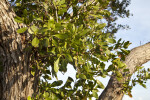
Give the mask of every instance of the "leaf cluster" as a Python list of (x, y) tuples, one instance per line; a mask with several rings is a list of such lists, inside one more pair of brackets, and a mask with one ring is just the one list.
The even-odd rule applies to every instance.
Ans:
[[(15, 0), (17, 1), (10, 0), (15, 4), (11, 6), (13, 6), (16, 13), (15, 21), (19, 23), (23, 23), (27, 26), (17, 30), (18, 33), (25, 34), (26, 30), (30, 34), (31, 40), (27, 41), (32, 45), (26, 49), (31, 49), (32, 55), (32, 71), (31, 73), (34, 77), (35, 73), (35, 69), (39, 68), (42, 79), (39, 84), (39, 94), (34, 96), (34, 99), (56, 100), (59, 99), (90, 99), (93, 97), (98, 98), (97, 92), (105, 87), (96, 77), (106, 77), (111, 71), (115, 72), (118, 78), (122, 78), (122, 75), (117, 70), (125, 68), (125, 64), (122, 62), (125, 58), (129, 51), (125, 49), (131, 44), (127, 41), (128, 42), (121, 42), (121, 39), (117, 41), (115, 39), (114, 33), (120, 28), (116, 26), (115, 20), (116, 21), (118, 17), (129, 17), (129, 12), (126, 8), (130, 2), (127, 0), (70, 0)], [(72, 65), (76, 71), (76, 80), (69, 77), (62, 87), (63, 82), (62, 80), (58, 80), (51, 83), (49, 82), (54, 76), (57, 80), (57, 74), (59, 71), (63, 73), (67, 72), (67, 67), (68, 63)], [(105, 66), (105, 62), (109, 62), (107, 61), (111, 61), (111, 65), (107, 68)], [(33, 98), (28, 97), (28, 100), (30, 100)]]

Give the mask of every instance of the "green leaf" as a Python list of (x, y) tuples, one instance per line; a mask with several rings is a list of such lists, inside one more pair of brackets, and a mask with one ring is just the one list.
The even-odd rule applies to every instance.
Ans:
[(79, 77), (83, 79), (87, 79), (85, 75), (83, 74), (79, 74)]
[(51, 15), (49, 19), (51, 22), (54, 22), (54, 19)]
[(20, 3), (16, 3), (16, 6), (19, 7), (22, 5)]
[(46, 74), (46, 75), (42, 77), (45, 79), (51, 80), (52, 79), (51, 76), (50, 76)]
[(54, 36), (60, 39), (67, 39), (68, 37), (68, 35), (66, 34), (58, 34), (54, 35)]
[(32, 41), (32, 46), (37, 47), (39, 46), (39, 40), (36, 36)]
[(131, 43), (128, 41), (124, 43), (124, 44), (123, 46), (126, 50), (128, 47)]
[(92, 89), (92, 93), (95, 98), (98, 99), (98, 96), (97, 91), (93, 90)]
[(51, 87), (59, 86), (62, 85), (63, 81), (61, 80), (57, 80), (59, 81), (54, 81), (51, 85)]
[(72, 26), (73, 32), (75, 32), (76, 28), (74, 24)]
[(31, 25), (31, 30), (35, 33), (39, 32), (38, 31), (38, 29), (34, 24), (32, 27)]
[(59, 44), (57, 40), (53, 38), (52, 41), (53, 46), (59, 47), (58, 46)]
[(68, 62), (67, 63), (66, 59), (62, 59), (61, 64), (60, 68), (59, 66), (59, 71), (64, 72), (68, 71), (67, 70), (67, 66)]
[(30, 27), (28, 30), (28, 32), (31, 34), (35, 33), (31, 30), (31, 29)]
[(101, 61), (108, 61), (108, 57), (106, 56), (101, 55), (99, 58)]
[(108, 69), (107, 70), (108, 72), (114, 70), (116, 68), (112, 65), (109, 65)]
[(35, 17), (34, 15), (34, 19), (38, 21), (44, 21), (39, 17)]
[(91, 29), (85, 29), (87, 30), (82, 30), (82, 32), (78, 35), (82, 36), (85, 36), (90, 30)]
[(47, 47), (49, 46), (50, 42), (49, 43), (49, 38), (45, 38), (44, 41), (44, 46)]
[(145, 88), (147, 88), (145, 84), (141, 83), (140, 85)]
[(27, 16), (28, 11), (25, 9), (23, 11), (23, 16)]
[(78, 56), (78, 63), (82, 65), (82, 64), (86, 63), (85, 62), (82, 57), (83, 56)]
[(33, 20), (33, 15), (31, 13), (29, 16), (29, 21), (32, 22)]
[(23, 33), (29, 28), (25, 27), (23, 28), (21, 28), (17, 30), (17, 33)]
[(73, 82), (74, 80), (70, 77), (69, 76), (67, 82)]
[(54, 93), (50, 92), (50, 99), (48, 100), (58, 100), (58, 99)]
[(149, 76), (149, 73), (147, 71), (145, 74), (146, 78), (150, 77)]
[(19, 23), (23, 23), (23, 21), (21, 17), (16, 16), (14, 19), (15, 21)]
[(107, 38), (106, 41), (113, 44), (114, 43), (116, 43), (116, 40), (112, 38)]
[(124, 69), (123, 72), (129, 72), (129, 69)]
[(106, 23), (101, 23), (103, 24), (97, 24), (96, 30), (97, 29), (98, 30), (99, 29), (103, 29), (106, 25)]
[(106, 42), (100, 42), (102, 41), (98, 42), (100, 46), (105, 46), (109, 44)]
[(116, 42), (119, 43), (120, 43), (122, 39), (121, 38)]
[(61, 0), (57, 3), (59, 3), (59, 5), (61, 5), (65, 3), (65, 0)]
[(60, 56), (54, 63), (54, 71), (57, 73), (59, 69), (59, 64), (58, 66), (59, 62)]
[(47, 32), (48, 28), (47, 27), (43, 27), (39, 29), (38, 32), (39, 33), (43, 33)]
[(44, 99), (45, 98), (49, 97), (49, 93), (48, 92), (44, 92), (43, 97), (44, 95)]
[(117, 77), (117, 78), (119, 81), (123, 78), (122, 74), (118, 71), (115, 72), (115, 73)]
[(28, 95), (27, 100), (32, 100), (30, 96), (29, 97)]
[(120, 62), (120, 58), (118, 58), (113, 61), (113, 62), (117, 64), (119, 68), (127, 67), (126, 66), (126, 64), (121, 61)]
[(51, 15), (48, 21), (48, 28), (52, 28), (55, 29), (55, 26), (54, 19)]
[(60, 31), (64, 29), (64, 26), (60, 23), (55, 23), (55, 29), (56, 31)]
[(69, 76), (64, 86), (67, 88), (71, 88), (70, 89), (72, 88), (71, 83), (75, 81), (70, 77)]
[(131, 52), (129, 50), (121, 49), (121, 51), (125, 53), (127, 55)]
[(31, 71), (31, 73), (34, 77), (35, 74), (35, 71)]
[(47, 12), (48, 7), (47, 3), (43, 2), (44, 7)]
[(74, 61), (73, 60), (71, 56), (72, 55), (66, 54), (65, 53), (65, 58), (70, 62)]
[(103, 89), (106, 87), (102, 84), (103, 83), (98, 80), (96, 80), (97, 84)]
[(110, 50), (107, 49), (105, 52), (107, 56), (108, 55), (111, 54)]

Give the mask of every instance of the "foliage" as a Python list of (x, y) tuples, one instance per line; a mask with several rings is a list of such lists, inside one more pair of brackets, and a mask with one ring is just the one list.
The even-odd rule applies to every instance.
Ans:
[(131, 91), (134, 86), (138, 84), (145, 88), (146, 88), (146, 83), (148, 79), (149, 81), (150, 77), (150, 70), (148, 67), (147, 69), (142, 66), (137, 66), (136, 71), (138, 72), (134, 74), (136, 75), (132, 75), (134, 76), (131, 81), (128, 81), (127, 84), (124, 84), (124, 88), (127, 94), (131, 97), (132, 97)]
[[(97, 93), (99, 89), (103, 89), (104, 85), (98, 80), (94, 77), (106, 77), (111, 72), (115, 72), (119, 81), (123, 77), (119, 71), (121, 69), (126, 67), (124, 63), (125, 57), (130, 51), (126, 50), (130, 43), (129, 41), (125, 42), (120, 39), (117, 42), (115, 39), (114, 33), (116, 33), (118, 29), (126, 27), (123, 25), (118, 25), (114, 22), (120, 17), (127, 17), (130, 15), (128, 10), (125, 8), (130, 4), (130, 0), (73, 0), (15, 0), (17, 1), (11, 0), (12, 7), (13, 7), (17, 15), (15, 18), (15, 22), (26, 24), (26, 27), (18, 29), (17, 32), (22, 34), (26, 34), (26, 30), (30, 34), (31, 40), (27, 40), (31, 45), (31, 47), (27, 47), (32, 51), (32, 61), (33, 63), (32, 74), (34, 77), (36, 67), (40, 71), (41, 76), (43, 76), (44, 80), (41, 80), (39, 84), (39, 93), (32, 97), (35, 99), (55, 100), (60, 99), (91, 99), (92, 97), (99, 98)], [(59, 71), (65, 73), (67, 70), (67, 64), (71, 64), (77, 72), (76, 75), (76, 81), (69, 77), (64, 85), (62, 87), (63, 82), (62, 80), (58, 80), (51, 83), (47, 82), (53, 77), (57, 78), (57, 72)], [(108, 68), (105, 67), (105, 62), (109, 62), (108, 61), (112, 62)], [(32, 98), (28, 97), (28, 100), (31, 100)], [(50, 66), (52, 70), (48, 70)], [(74, 85), (71, 84), (74, 83)]]

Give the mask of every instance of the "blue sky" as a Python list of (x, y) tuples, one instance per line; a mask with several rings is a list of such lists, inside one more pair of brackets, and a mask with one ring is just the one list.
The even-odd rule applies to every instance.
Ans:
[[(117, 39), (122, 38), (122, 40), (124, 40), (132, 42), (132, 43), (129, 47), (129, 49), (131, 49), (135, 47), (139, 46), (148, 42), (150, 42), (150, 0), (131, 0), (131, 5), (128, 7), (133, 15), (133, 16), (127, 19), (120, 19), (119, 18), (118, 23), (128, 24), (129, 25), (131, 29), (129, 30), (120, 30), (116, 35)], [(135, 86), (132, 91), (132, 93), (133, 97), (131, 99), (130, 97), (125, 95), (123, 99), (124, 100), (150, 100), (150, 81), (148, 81), (147, 84), (147, 89), (144, 88), (139, 85)], [(71, 77), (74, 79), (75, 79), (75, 71), (72, 66), (69, 65), (68, 68), (69, 70), (63, 75), (63, 74), (59, 72), (58, 75), (58, 79), (65, 81), (69, 75)], [(100, 82), (101, 80), (104, 84), (106, 86), (109, 79), (109, 78), (104, 79), (100, 78)], [(150, 67), (150, 62), (143, 65), (146, 67)], [(102, 91), (103, 90), (99, 91), (102, 92)], [(63, 80), (62, 78), (63, 77)]]
[[(150, 0), (131, 0), (131, 5), (129, 7), (130, 11), (134, 14), (128, 19), (122, 19), (117, 22), (127, 24), (132, 28), (129, 30), (122, 30), (120, 31), (116, 34), (117, 38), (122, 38), (124, 40), (128, 40), (132, 42), (132, 43), (129, 48), (131, 49), (135, 47), (140, 46), (140, 41), (142, 45), (143, 44), (146, 44), (144, 43), (150, 42)], [(124, 96), (124, 99), (122, 100), (150, 100), (150, 81), (148, 81), (147, 84), (147, 89), (145, 89), (142, 87), (138, 85), (133, 88), (132, 92), (133, 98), (127, 97), (129, 96)], [(150, 62), (147, 63), (143, 65), (146, 67), (149, 67), (150, 69)]]

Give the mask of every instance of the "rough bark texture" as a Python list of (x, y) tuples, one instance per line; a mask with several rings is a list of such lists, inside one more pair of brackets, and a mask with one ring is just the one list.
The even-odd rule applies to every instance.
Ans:
[(30, 53), (29, 51), (25, 51), (24, 48), (27, 46), (25, 42), (26, 40), (27, 33), (20, 34), (16, 33), (16, 30), (24, 25), (17, 24), (14, 20), (15, 13), (12, 10), (7, 0), (0, 0), (0, 63), (1, 61), (0, 66), (1, 71), (0, 74), (0, 100), (26, 100), (27, 97), (32, 95), (37, 89), (37, 84), (38, 80), (33, 77), (30, 72)]
[[(124, 62), (127, 66), (127, 67), (129, 70), (131, 75), (136, 71), (136, 67), (139, 66), (140, 66), (145, 63), (149, 61), (150, 59), (150, 43), (147, 43), (147, 44), (137, 47), (131, 50), (130, 54), (127, 56)], [(109, 81), (107, 86), (99, 97), (99, 100), (122, 100), (122, 99), (124, 95), (121, 91), (123, 88), (122, 83), (128, 80), (129, 79), (131, 78), (129, 77), (124, 77), (123, 81), (118, 82), (115, 77), (116, 76), (112, 76)], [(124, 74), (123, 71), (122, 74)]]

